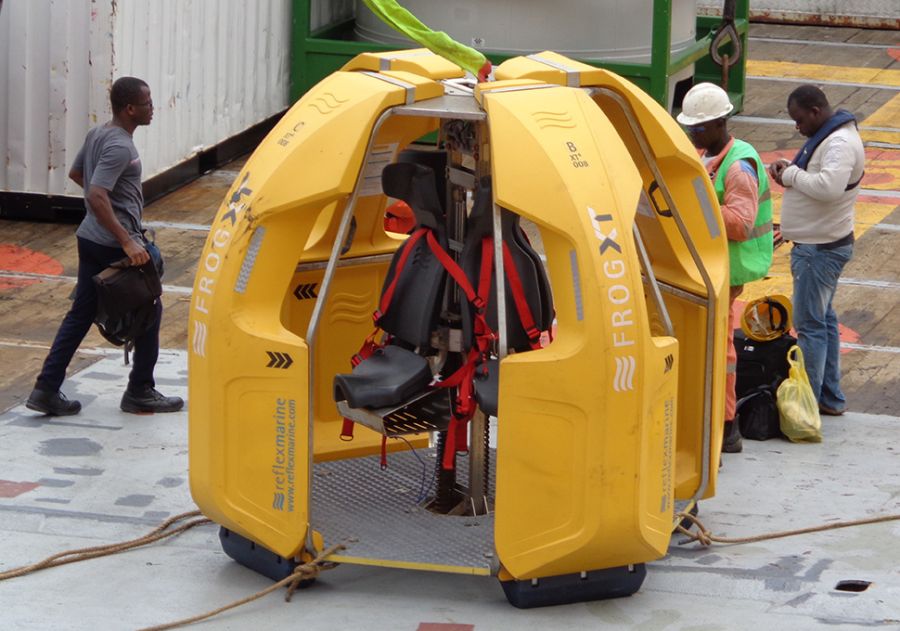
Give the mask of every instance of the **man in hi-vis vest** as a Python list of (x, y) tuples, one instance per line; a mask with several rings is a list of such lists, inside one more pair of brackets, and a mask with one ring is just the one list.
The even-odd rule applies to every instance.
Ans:
[(730, 298), (727, 357), (725, 427), (722, 452), (735, 453), (742, 451), (742, 441), (736, 417), (736, 368), (737, 356), (734, 344), (734, 330), (735, 326), (734, 301), (741, 293), (745, 283), (762, 278), (767, 274), (772, 261), (773, 251), (772, 207), (769, 182), (763, 163), (755, 149), (749, 144), (730, 135), (727, 130), (726, 117), (733, 109), (726, 92), (720, 87), (710, 83), (702, 83), (694, 86), (684, 97), (681, 113), (676, 118), (686, 129), (695, 147), (701, 150), (701, 157), (713, 182), (722, 213), (728, 240), (730, 271)]

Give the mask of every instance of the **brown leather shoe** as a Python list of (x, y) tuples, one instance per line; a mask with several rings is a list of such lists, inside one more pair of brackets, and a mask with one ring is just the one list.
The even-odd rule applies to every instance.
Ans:
[(845, 410), (840, 410), (826, 406), (826, 405), (819, 404), (819, 408), (820, 414), (830, 416), (841, 416), (845, 414)]

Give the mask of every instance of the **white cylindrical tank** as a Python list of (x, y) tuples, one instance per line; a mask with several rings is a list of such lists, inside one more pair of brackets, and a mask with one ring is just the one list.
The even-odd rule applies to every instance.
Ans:
[[(456, 40), (481, 50), (510, 54), (528, 54), (544, 50), (550, 50), (576, 58), (645, 63), (649, 61), (651, 52), (653, 9), (653, 0), (463, 0), (404, 0), (402, 5), (432, 29), (446, 32)], [(356, 33), (360, 39), (389, 45), (409, 46), (409, 40), (384, 23), (357, 0)], [(673, 54), (683, 50), (695, 41), (696, 0), (673, 0), (671, 47)]]
[(234, 136), (284, 110), (288, 106), (291, 0), (167, 0), (163, 2), (140, 0), (4, 0), (0, 16), (0, 192), (80, 196), (82, 191), (65, 177), (88, 129), (112, 117), (107, 95), (113, 80), (125, 74), (142, 78), (150, 85), (155, 111), (152, 125), (135, 131), (135, 142), (141, 155), (144, 180), (150, 178)]

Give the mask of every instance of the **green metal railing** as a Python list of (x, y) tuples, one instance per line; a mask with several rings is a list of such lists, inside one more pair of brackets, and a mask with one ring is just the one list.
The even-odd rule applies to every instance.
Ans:
[[(742, 108), (745, 88), (746, 62), (744, 53), (723, 75), (722, 67), (715, 62), (710, 47), (725, 21), (717, 17), (698, 16), (696, 22), (697, 40), (686, 49), (673, 55), (671, 49), (671, 30), (672, 0), (654, 0), (650, 63), (611, 62), (600, 59), (579, 59), (586, 63), (608, 69), (629, 79), (666, 107), (669, 101), (670, 78), (691, 64), (695, 64), (694, 82), (709, 81), (726, 86), (736, 111)], [(354, 40), (354, 19), (347, 20), (328, 25), (313, 32), (310, 27), (311, 0), (294, 0), (291, 53), (291, 101), (295, 100), (324, 77), (340, 68), (354, 56), (360, 53), (392, 50), (397, 47)], [(746, 51), (749, 20), (749, 0), (724, 0), (724, 13), (733, 15), (733, 28), (740, 41), (740, 50)], [(734, 46), (730, 36), (720, 37), (716, 56), (733, 58)], [(495, 65), (507, 59), (509, 55), (485, 52)], [(410, 47), (417, 46), (410, 41)]]

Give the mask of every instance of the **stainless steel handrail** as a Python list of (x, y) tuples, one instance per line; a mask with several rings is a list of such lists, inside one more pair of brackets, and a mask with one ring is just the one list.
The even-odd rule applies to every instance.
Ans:
[(381, 114), (374, 124), (368, 140), (365, 155), (359, 171), (354, 189), (344, 209), (332, 249), (308, 326), (305, 339), (308, 349), (308, 436), (307, 507), (307, 525), (306, 548), (310, 553), (318, 553), (313, 539), (312, 516), (312, 482), (313, 478), (314, 442), (315, 371), (314, 367), (315, 343), (319, 323), (326, 304), (334, 275), (350, 226), (365, 174), (365, 167), (378, 133), (386, 120), (392, 116), (392, 110), (388, 109)]
[(674, 330), (670, 315), (662, 297), (659, 284), (654, 273), (639, 229), (636, 223), (633, 226), (633, 231), (636, 244), (641, 265), (650, 287), (652, 296), (658, 312), (662, 320), (666, 335), (670, 336), (674, 336)]

